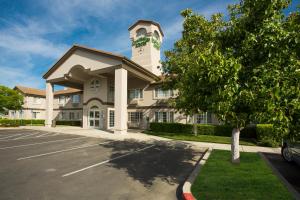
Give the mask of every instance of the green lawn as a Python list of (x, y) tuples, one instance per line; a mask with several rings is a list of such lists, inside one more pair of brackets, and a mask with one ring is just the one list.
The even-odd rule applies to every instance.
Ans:
[[(204, 142), (219, 143), (230, 144), (231, 142), (231, 137), (219, 136), (201, 135), (195, 136), (191, 134), (187, 134), (169, 133), (163, 133), (159, 132), (145, 131), (144, 133), (161, 137), (177, 140), (182, 140), (191, 141)], [(240, 144), (243, 145), (252, 145), (250, 146), (256, 145), (256, 142), (254, 140), (248, 139), (240, 138)]]
[(281, 182), (278, 177), (275, 176), (270, 169), (257, 153), (249, 153), (241, 152), (241, 163), (238, 165), (234, 165), (230, 163), (230, 151), (214, 150), (213, 151), (197, 178), (192, 187), (192, 194), (198, 199), (217, 199), (221, 200), (234, 199), (273, 199), (293, 199), (291, 195), (286, 188)]

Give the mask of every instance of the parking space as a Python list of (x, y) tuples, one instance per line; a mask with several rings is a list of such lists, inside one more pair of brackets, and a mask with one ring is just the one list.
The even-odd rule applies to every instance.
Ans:
[(140, 142), (132, 140), (118, 141), (111, 141), (98, 138), (93, 138), (74, 135), (69, 135), (30, 130), (17, 130), (0, 130), (0, 199), (176, 199), (176, 191), (178, 194), (178, 186), (182, 183), (192, 170), (195, 164), (200, 158), (203, 153), (204, 149), (196, 149), (184, 143)]
[(278, 171), (294, 188), (300, 195), (300, 166), (293, 162), (291, 163), (289, 163), (284, 160), (280, 154), (270, 153), (264, 153), (265, 156), (270, 162)]

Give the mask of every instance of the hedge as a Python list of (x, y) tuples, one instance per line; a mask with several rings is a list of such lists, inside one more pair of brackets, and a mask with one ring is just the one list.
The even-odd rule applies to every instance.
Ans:
[(30, 120), (32, 119), (0, 119), (0, 127), (14, 127), (30, 125), (44, 125), (45, 121), (46, 120), (34, 119)]
[[(158, 132), (164, 132), (175, 133), (188, 134), (188, 135), (193, 133), (193, 125), (191, 124), (171, 123), (159, 123), (153, 122), (155, 123), (150, 123), (150, 127), (151, 131)], [(199, 136), (200, 135), (209, 135), (222, 136), (226, 136), (230, 137), (232, 132), (232, 127), (227, 125), (218, 125), (202, 124), (198, 124), (197, 127)], [(241, 132), (241, 137), (246, 138), (253, 138), (257, 139), (256, 134), (255, 126), (251, 126), (244, 128)]]
[(60, 125), (75, 126), (81, 126), (81, 121), (56, 121), (56, 125)]
[(272, 124), (258, 124), (257, 126), (256, 124), (256, 128), (258, 143), (259, 145), (275, 147), (278, 147), (280, 145), (281, 141), (280, 139), (276, 138), (276, 134), (274, 134), (274, 132)]

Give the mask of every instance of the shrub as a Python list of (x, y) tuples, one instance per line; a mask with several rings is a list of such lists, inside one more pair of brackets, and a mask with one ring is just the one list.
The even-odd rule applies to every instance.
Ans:
[(198, 124), (197, 126), (198, 134), (201, 135), (215, 135), (216, 131), (216, 127), (215, 125), (203, 124)]
[(152, 122), (154, 123), (150, 123), (150, 129), (155, 132), (161, 132), (178, 133), (184, 133), (184, 134), (188, 133), (192, 133), (192, 128), (194, 127), (190, 124), (172, 123), (162, 123)]
[(81, 121), (56, 121), (56, 125), (60, 125), (73, 126), (81, 126)]
[(258, 142), (259, 145), (265, 146), (278, 147), (280, 144), (280, 139), (276, 138), (276, 136), (274, 133), (273, 125), (271, 124), (260, 124), (256, 125), (256, 130)]
[(14, 127), (30, 125), (44, 125), (45, 120), (34, 119), (30, 120), (32, 119), (0, 119), (0, 126), (3, 127)]

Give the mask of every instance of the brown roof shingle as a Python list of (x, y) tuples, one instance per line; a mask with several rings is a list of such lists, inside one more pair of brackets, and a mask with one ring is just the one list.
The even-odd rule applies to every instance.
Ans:
[[(18, 90), (23, 93), (26, 94), (34, 95), (39, 96), (46, 96), (46, 94), (45, 90), (42, 90), (28, 87), (20, 86), (15, 86), (14, 90)], [(55, 91), (54, 94), (54, 95), (69, 94), (82, 92), (82, 90), (71, 88), (67, 88), (67, 89)]]

